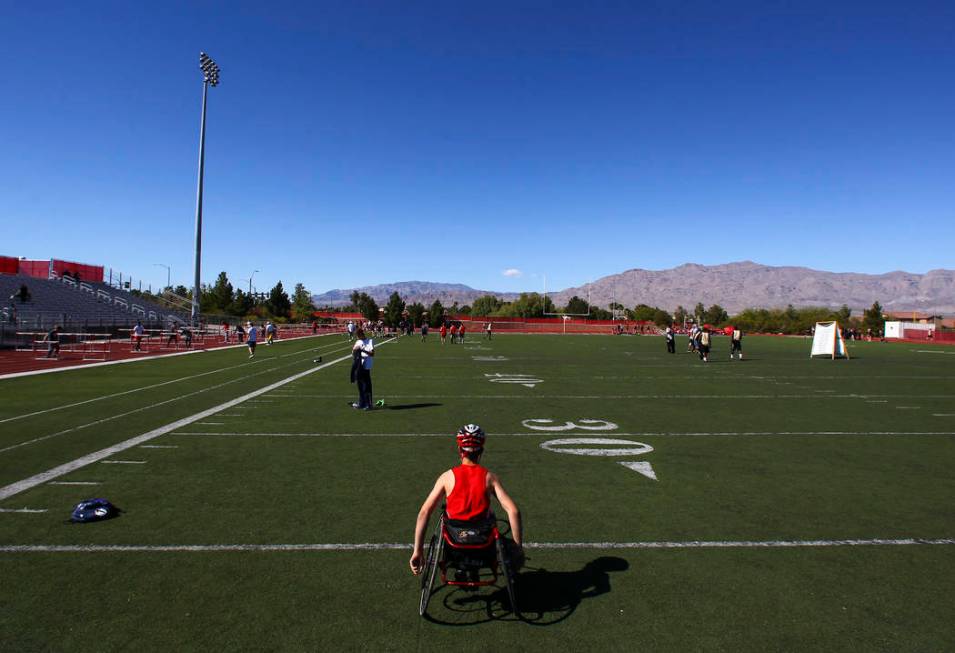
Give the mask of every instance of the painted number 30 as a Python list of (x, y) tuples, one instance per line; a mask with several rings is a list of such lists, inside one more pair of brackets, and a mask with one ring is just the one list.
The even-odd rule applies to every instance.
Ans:
[(552, 419), (526, 419), (521, 423), (527, 428), (535, 430), (553, 432), (558, 432), (574, 430), (595, 431), (609, 431), (618, 429), (618, 424), (604, 420), (594, 419), (581, 419), (577, 422), (567, 421), (562, 424), (555, 423)]

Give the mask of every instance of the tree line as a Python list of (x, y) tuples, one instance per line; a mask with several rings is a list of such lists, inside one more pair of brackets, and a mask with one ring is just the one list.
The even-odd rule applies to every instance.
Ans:
[(564, 306), (557, 307), (550, 298), (534, 292), (523, 293), (515, 300), (506, 302), (493, 295), (485, 295), (477, 298), (469, 305), (460, 305), (456, 302), (446, 307), (437, 299), (428, 307), (418, 302), (406, 303), (398, 292), (392, 292), (382, 312), (374, 299), (365, 293), (356, 291), (350, 296), (351, 305), (327, 309), (342, 312), (359, 312), (368, 320), (383, 319), (388, 326), (396, 326), (404, 320), (411, 320), (416, 328), (426, 322), (433, 327), (439, 326), (448, 316), (459, 315), (479, 319), (492, 319), (496, 317), (525, 318), (537, 318), (555, 314), (572, 315), (597, 320), (608, 320), (614, 317), (651, 322), (662, 328), (674, 324), (697, 323), (720, 327), (732, 325), (749, 332), (797, 334), (809, 332), (816, 322), (837, 321), (844, 327), (882, 332), (884, 318), (881, 305), (876, 301), (861, 317), (852, 316), (849, 307), (845, 305), (836, 310), (826, 307), (810, 307), (796, 308), (790, 305), (783, 309), (764, 309), (748, 308), (732, 316), (719, 303), (708, 306), (698, 302), (690, 311), (679, 305), (673, 313), (661, 308), (641, 303), (629, 309), (620, 304), (613, 304), (609, 310), (598, 307), (577, 296), (573, 296)]
[[(200, 309), (203, 314), (244, 319), (272, 319), (278, 322), (291, 321), (307, 321), (312, 319), (312, 313), (316, 310), (309, 292), (302, 283), (295, 284), (291, 298), (285, 289), (281, 280), (266, 293), (249, 293), (240, 288), (234, 288), (225, 271), (219, 273), (214, 284), (204, 284), (200, 286)], [(192, 290), (181, 285), (165, 289), (183, 298), (192, 300)], [(154, 295), (148, 292), (131, 291), (136, 294), (164, 304), (163, 294)]]

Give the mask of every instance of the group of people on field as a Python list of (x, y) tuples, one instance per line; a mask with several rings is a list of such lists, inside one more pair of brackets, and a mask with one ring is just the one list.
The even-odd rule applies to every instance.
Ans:
[[(713, 333), (709, 327), (694, 325), (688, 333), (687, 353), (697, 353), (702, 362), (709, 362), (712, 344)], [(731, 348), (729, 356), (731, 361), (736, 355), (739, 361), (743, 359), (742, 346), (743, 331), (738, 328), (734, 327), (731, 332), (727, 331), (730, 338)], [(676, 331), (671, 325), (664, 330), (667, 352), (673, 355), (676, 351)]]

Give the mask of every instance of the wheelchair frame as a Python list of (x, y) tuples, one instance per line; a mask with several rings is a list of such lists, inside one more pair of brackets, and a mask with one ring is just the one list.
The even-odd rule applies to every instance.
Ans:
[[(483, 543), (473, 544), (464, 544), (453, 542), (446, 528), (446, 514), (443, 509), (428, 546), (422, 571), (421, 593), (419, 604), (419, 615), (424, 617), (429, 603), (438, 569), (440, 569), (441, 584), (458, 587), (473, 588), (496, 585), (500, 574), (504, 576), (512, 612), (519, 617), (514, 584), (515, 571), (504, 543), (504, 538), (500, 533), (495, 522), (492, 527), (487, 540)], [(448, 559), (447, 550), (488, 554), (490, 547), (494, 547), (494, 556), (487, 565), (478, 566), (477, 569), (489, 567), (493, 577), (486, 580), (448, 580), (447, 574), (449, 567), (456, 570), (461, 570)]]

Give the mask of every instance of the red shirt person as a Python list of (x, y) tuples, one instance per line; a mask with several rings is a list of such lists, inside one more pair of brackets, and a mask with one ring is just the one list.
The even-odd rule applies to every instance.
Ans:
[(409, 563), (412, 571), (416, 576), (422, 569), (424, 534), (431, 515), (440, 500), (447, 497), (446, 511), (449, 518), (459, 520), (474, 520), (490, 516), (490, 498), (495, 496), (507, 514), (511, 529), (511, 535), (517, 547), (517, 558), (522, 559), (522, 532), (520, 512), (516, 504), (506, 492), (497, 476), (479, 464), (485, 441), (485, 433), (478, 425), (470, 424), (461, 427), (456, 436), (461, 464), (441, 474), (420, 509), (416, 521), (413, 552)]

